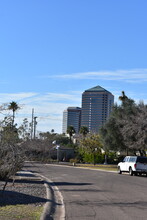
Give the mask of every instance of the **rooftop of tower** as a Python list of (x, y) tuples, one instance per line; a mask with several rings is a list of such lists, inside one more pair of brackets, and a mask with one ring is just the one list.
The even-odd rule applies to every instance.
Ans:
[(107, 90), (100, 86), (95, 86), (95, 87), (85, 90), (85, 92), (105, 92), (112, 93), (108, 91)]
[(66, 109), (71, 110), (81, 110), (81, 108), (79, 107), (69, 107)]

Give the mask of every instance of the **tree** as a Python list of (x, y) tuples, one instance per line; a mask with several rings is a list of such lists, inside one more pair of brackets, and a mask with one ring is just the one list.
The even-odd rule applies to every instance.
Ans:
[(3, 189), (4, 190), (8, 180), (11, 177), (22, 167), (24, 159), (24, 152), (22, 147), (21, 149), (21, 143), (19, 142), (18, 131), (18, 130), (14, 124), (13, 128), (12, 130), (11, 118), (9, 117), (5, 117), (3, 121), (1, 121), (0, 140), (0, 179), (2, 179), (6, 182)]
[(22, 125), (19, 126), (18, 131), (18, 132), (20, 136), (23, 140), (26, 140), (30, 138), (31, 129), (29, 125), (28, 119), (26, 118), (24, 118), (23, 121)]
[(128, 121), (128, 117), (124, 116), (123, 121), (124, 125), (121, 130), (125, 142), (129, 149), (130, 150), (134, 152), (135, 155), (138, 150), (140, 153), (140, 155), (146, 155), (147, 141), (147, 121), (145, 120), (147, 117), (147, 106), (142, 103), (140, 103), (135, 107), (134, 112), (134, 114), (131, 114)]
[(95, 156), (97, 153), (101, 153), (102, 146), (103, 146), (99, 135), (97, 134), (90, 134), (85, 138), (81, 139), (80, 144), (81, 147), (84, 154), (86, 153), (87, 154), (92, 154), (93, 156), (93, 162), (95, 165)]
[(84, 135), (82, 136), (85, 137), (89, 132), (89, 131), (87, 127), (86, 126), (82, 126), (80, 129), (80, 134)]
[[(19, 109), (19, 107), (16, 102), (11, 102), (7, 107), (7, 111), (8, 109), (13, 111), (13, 117), (8, 116), (3, 119), (0, 123), (1, 124), (0, 131), (0, 179), (2, 179), (6, 181), (6, 182), (3, 189), (4, 190), (8, 180), (11, 177), (22, 167), (24, 159), (24, 152), (22, 147), (21, 149), (21, 145), (20, 140), (18, 134), (18, 130), (14, 124), (15, 112), (15, 111)], [(6, 108), (3, 108), (3, 110), (6, 110)]]
[(129, 98), (123, 92), (123, 95), (119, 97), (121, 101), (121, 105), (120, 106), (116, 105), (114, 105), (113, 110), (110, 117), (100, 131), (105, 147), (109, 149), (109, 150), (122, 151), (126, 150), (126, 151), (128, 155), (128, 151), (132, 152), (134, 155), (138, 151), (139, 151), (141, 155), (145, 155), (145, 151), (147, 144), (147, 121), (144, 119), (147, 118), (147, 106), (142, 103), (141, 103), (137, 105), (133, 100)]
[(5, 184), (3, 190), (5, 189), (7, 183), (9, 178), (15, 175), (15, 173), (21, 169), (23, 165), (23, 163), (25, 159), (23, 150), (20, 145), (16, 144), (14, 144), (7, 142), (6, 144), (6, 139), (4, 143), (3, 140), (0, 144), (0, 180), (5, 180)]
[(12, 101), (13, 102), (10, 102), (8, 106), (8, 110), (12, 110), (13, 113), (12, 118), (12, 128), (14, 124), (15, 112), (20, 109), (20, 108), (16, 102)]
[(67, 130), (67, 134), (69, 134), (70, 140), (71, 143), (71, 139), (73, 135), (74, 133), (75, 135), (75, 130), (73, 126), (71, 125), (69, 126), (68, 126)]
[(104, 148), (105, 152), (109, 152), (109, 150), (118, 151), (126, 151), (127, 148), (124, 142), (124, 139), (120, 129), (120, 124), (118, 122), (116, 117), (112, 116), (111, 116), (107, 122), (102, 127), (100, 130), (100, 134), (102, 139), (103, 145), (103, 150)]
[(125, 94), (124, 90), (123, 92), (122, 90), (122, 94), (123, 95), (119, 96), (119, 100), (123, 102), (125, 102), (128, 98)]
[(51, 129), (51, 133), (53, 134), (55, 132), (54, 129)]
[(1, 125), (0, 138), (1, 143), (7, 143), (14, 144), (18, 143), (19, 139), (18, 134), (18, 128), (17, 130), (16, 125), (13, 126), (13, 130), (12, 127), (12, 122), (11, 117), (5, 117), (3, 121), (1, 121)]
[(57, 143), (58, 143), (63, 146), (65, 146), (69, 145), (70, 141), (69, 137), (66, 136), (62, 134), (56, 134), (56, 136), (54, 136), (55, 139)]
[(122, 92), (122, 96), (119, 97), (119, 100), (120, 98), (122, 103), (118, 106), (116, 103), (113, 107), (113, 109), (109, 118), (100, 130), (100, 133), (102, 137), (104, 145), (104, 149), (107, 151), (111, 150), (118, 151), (124, 151), (124, 149), (127, 153), (129, 149), (127, 142), (125, 140), (123, 131), (125, 131), (126, 123), (129, 124), (130, 124), (130, 116), (134, 114), (135, 106), (134, 101), (126, 96), (124, 92)]

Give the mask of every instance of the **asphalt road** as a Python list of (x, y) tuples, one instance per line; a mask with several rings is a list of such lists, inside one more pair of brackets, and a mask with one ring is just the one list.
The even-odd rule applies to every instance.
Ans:
[(37, 172), (45, 176), (53, 181), (60, 191), (63, 197), (65, 208), (65, 219), (68, 220), (135, 220), (147, 220), (147, 177), (143, 176), (142, 177), (136, 176), (129, 176), (128, 174), (124, 174), (120, 175), (116, 173), (104, 172), (96, 170), (91, 170), (73, 167), (50, 165), (33, 164), (27, 167), (30, 169)]

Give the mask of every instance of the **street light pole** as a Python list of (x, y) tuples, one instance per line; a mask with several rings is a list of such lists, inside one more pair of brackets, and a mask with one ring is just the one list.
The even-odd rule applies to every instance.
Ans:
[(55, 145), (56, 145), (57, 155), (57, 161), (58, 163), (60, 158), (59, 151), (60, 145), (57, 145), (57, 141), (55, 140), (51, 143)]
[(57, 162), (59, 162), (59, 150), (60, 146), (58, 145), (56, 146), (57, 152)]

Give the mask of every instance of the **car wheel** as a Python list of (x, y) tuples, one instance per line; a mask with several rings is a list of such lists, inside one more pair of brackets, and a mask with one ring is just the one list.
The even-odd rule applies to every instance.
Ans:
[(130, 176), (134, 175), (133, 174), (133, 171), (131, 167), (130, 166), (129, 171)]
[(117, 172), (118, 170), (118, 174), (122, 174), (122, 172), (120, 168), (119, 166)]

